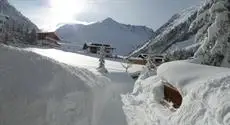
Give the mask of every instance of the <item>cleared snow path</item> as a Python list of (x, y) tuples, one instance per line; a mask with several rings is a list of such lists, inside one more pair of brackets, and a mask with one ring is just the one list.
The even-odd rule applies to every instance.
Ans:
[[(106, 61), (111, 68), (107, 68), (111, 72), (105, 76), (98, 73), (94, 70), (98, 63), (96, 58), (93, 58), (65, 52), (53, 50), (30, 49), (28, 49), (38, 53), (38, 50), (43, 57), (34, 53), (18, 49), (0, 46), (0, 121), (0, 125), (126, 125), (126, 119), (122, 109), (122, 104), (120, 94), (124, 94), (132, 90), (134, 81), (123, 70), (118, 62)], [(55, 58), (57, 61), (50, 59), (46, 57)]]
[[(31, 51), (32, 51), (39, 54), (53, 59), (66, 64), (74, 66), (86, 68), (92, 71), (96, 71), (95, 70), (98, 66), (99, 62), (98, 61), (99, 59), (95, 57), (92, 57), (75, 53), (67, 52), (61, 50), (53, 49), (46, 49), (28, 48), (30, 49), (25, 49)], [(122, 66), (120, 62), (113, 61), (109, 60), (106, 60), (105, 65), (106, 68), (111, 72), (125, 72), (125, 70)], [(135, 65), (135, 69), (136, 67), (137, 69), (138, 70), (143, 67), (139, 65)]]

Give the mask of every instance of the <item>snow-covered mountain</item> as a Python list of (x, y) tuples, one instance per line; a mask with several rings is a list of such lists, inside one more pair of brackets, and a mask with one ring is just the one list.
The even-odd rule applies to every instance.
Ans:
[(32, 28), (38, 29), (36, 25), (31, 22), (28, 18), (23, 15), (13, 6), (6, 0), (0, 0), (0, 12), (1, 12), (5, 15), (9, 17), (11, 19), (15, 20), (17, 24), (24, 25), (28, 26), (29, 29), (34, 29)]
[(132, 50), (136, 49), (138, 45), (143, 44), (143, 42), (151, 38), (154, 34), (153, 30), (144, 26), (138, 26), (122, 24), (117, 22), (111, 18), (108, 18), (102, 21), (87, 25), (79, 24), (68, 24), (61, 27), (56, 31), (57, 33), (64, 41), (75, 42), (80, 45), (82, 45), (87, 42), (91, 42), (102, 43), (111, 44), (112, 46), (116, 48), (116, 53), (122, 55), (126, 55), (132, 51)]
[[(0, 15), (6, 19), (4, 25), (1, 26), (2, 31), (0, 33), (0, 42), (2, 42), (6, 44), (16, 45), (17, 47), (20, 43), (20, 45), (31, 44), (35, 44), (36, 42), (35, 40), (31, 40), (33, 39), (31, 38), (37, 34), (33, 35), (32, 33), (36, 33), (38, 30), (37, 26), (31, 22), (28, 18), (23, 15), (13, 6), (6, 0), (0, 0)], [(32, 32), (33, 31), (35, 32)]]
[(186, 52), (195, 54), (194, 57), (198, 59), (200, 63), (205, 64), (219, 66), (226, 66), (230, 63), (229, 54), (229, 38), (228, 38), (230, 31), (230, 21), (229, 17), (230, 9), (229, 11), (230, 2), (226, 0), (207, 0), (199, 7), (195, 7), (187, 9), (178, 14), (174, 15), (169, 21), (158, 30), (156, 32), (156, 37), (148, 41), (145, 45), (134, 51), (131, 55), (135, 56), (141, 53), (147, 53), (148, 51), (155, 54), (161, 54), (180, 49), (185, 50), (182, 52), (186, 53)]
[(141, 53), (147, 53), (151, 48), (151, 52), (155, 54), (160, 54), (165, 52), (168, 50), (177, 48), (181, 48), (182, 45), (180, 44), (187, 43), (182, 47), (186, 47), (192, 45), (193, 45), (193, 43), (192, 38), (193, 40), (196, 33), (192, 32), (189, 31), (189, 28), (193, 20), (194, 21), (195, 20), (197, 13), (197, 7), (192, 7), (182, 11), (181, 13), (178, 13), (172, 16), (171, 19), (157, 30), (156, 32), (156, 36), (148, 41), (142, 46), (136, 50), (130, 55), (134, 56), (137, 55)]

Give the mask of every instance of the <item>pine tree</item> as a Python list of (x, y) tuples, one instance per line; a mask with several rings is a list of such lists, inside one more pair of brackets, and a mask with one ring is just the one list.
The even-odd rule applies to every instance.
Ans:
[(88, 47), (86, 43), (83, 45), (83, 50), (86, 50)]
[(29, 35), (29, 43), (34, 44), (36, 43), (37, 36), (36, 29), (33, 29)]
[(99, 54), (100, 54), (99, 57), (100, 55), (99, 62), (99, 67), (97, 68), (99, 72), (104, 73), (108, 73), (108, 71), (105, 67), (105, 46), (101, 46)]

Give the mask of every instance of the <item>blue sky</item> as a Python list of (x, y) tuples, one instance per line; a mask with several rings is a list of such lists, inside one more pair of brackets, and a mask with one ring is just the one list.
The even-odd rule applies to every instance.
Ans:
[[(184, 9), (195, 5), (199, 5), (201, 0), (10, 0), (8, 1), (23, 13), (23, 14), (29, 18), (42, 29), (47, 30), (54, 30), (57, 25), (65, 23), (87, 23), (99, 21), (104, 19), (108, 17), (111, 17), (119, 22), (130, 24), (141, 25), (145, 25), (155, 30), (165, 23), (172, 15)], [(72, 13), (71, 11), (76, 11), (76, 13)]]

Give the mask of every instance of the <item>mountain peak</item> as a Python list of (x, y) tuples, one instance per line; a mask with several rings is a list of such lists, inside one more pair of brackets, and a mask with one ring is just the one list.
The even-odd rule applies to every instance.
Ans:
[(101, 22), (104, 23), (118, 23), (110, 17), (109, 17), (105, 19)]

